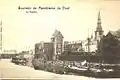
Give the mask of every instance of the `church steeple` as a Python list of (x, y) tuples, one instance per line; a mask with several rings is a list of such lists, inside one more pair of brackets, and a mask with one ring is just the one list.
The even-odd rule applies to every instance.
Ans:
[(99, 10), (98, 16), (97, 25), (95, 33), (95, 39), (97, 40), (102, 38), (103, 36), (103, 32), (105, 31), (102, 30), (101, 19), (100, 12)]
[(98, 14), (97, 26), (96, 31), (103, 31), (102, 29), (101, 22), (100, 10)]

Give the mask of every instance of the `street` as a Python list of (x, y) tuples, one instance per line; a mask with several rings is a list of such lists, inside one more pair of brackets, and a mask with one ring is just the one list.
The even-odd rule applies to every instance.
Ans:
[[(68, 75), (64, 75), (56, 74), (52, 73), (39, 70), (34, 70), (33, 68), (25, 66), (18, 65), (14, 65), (16, 64), (10, 62), (10, 60), (4, 59), (2, 60), (0, 60), (0, 78), (3, 79), (10, 78), (14, 79), (12, 78), (17, 79), (15, 78), (19, 79), (17, 78), (21, 79), (20, 78), (24, 79), (22, 78), (27, 79), (39, 79), (50, 80), (48, 79), (57, 80), (74, 80), (72, 79), (77, 80), (108, 80), (106, 79), (100, 79), (90, 78), (82, 76)], [(113, 80), (120, 80), (118, 79), (110, 79)]]

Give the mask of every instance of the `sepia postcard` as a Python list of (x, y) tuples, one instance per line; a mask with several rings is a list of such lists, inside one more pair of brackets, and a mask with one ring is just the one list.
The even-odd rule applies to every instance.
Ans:
[(9, 79), (13, 80), (14, 79), (25, 79), (36, 80), (34, 79), (43, 80), (100, 80), (120, 80), (120, 0), (0, 0), (0, 80)]

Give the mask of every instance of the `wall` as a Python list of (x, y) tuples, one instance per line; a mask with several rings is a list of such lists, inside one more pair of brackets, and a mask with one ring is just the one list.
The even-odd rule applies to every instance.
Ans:
[(67, 56), (69, 55), (65, 56), (60, 56), (59, 58), (60, 60), (73, 61), (81, 61), (88, 60), (93, 62), (97, 62), (102, 59), (101, 58), (100, 56), (85, 56), (77, 55), (73, 55)]

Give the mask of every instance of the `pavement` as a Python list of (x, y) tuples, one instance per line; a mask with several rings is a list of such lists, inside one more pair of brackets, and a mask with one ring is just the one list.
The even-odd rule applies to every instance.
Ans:
[(25, 66), (19, 65), (14, 65), (16, 64), (9, 62), (11, 61), (7, 59), (4, 59), (0, 60), (0, 79), (38, 79), (42, 80), (40, 79), (44, 80), (42, 79), (47, 80), (120, 80), (120, 79), (115, 78), (117, 79), (101, 79), (91, 78), (83, 76), (68, 75), (63, 75), (52, 73), (39, 70), (34, 70), (33, 68)]

